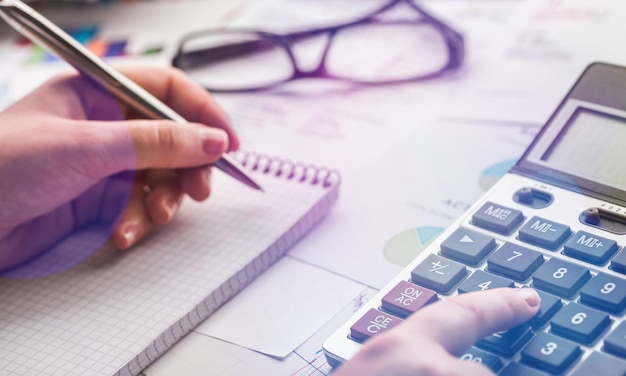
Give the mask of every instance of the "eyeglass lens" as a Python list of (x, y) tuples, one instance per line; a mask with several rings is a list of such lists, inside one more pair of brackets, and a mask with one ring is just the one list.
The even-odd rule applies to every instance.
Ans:
[(285, 47), (280, 44), (257, 33), (239, 32), (229, 32), (227, 33), (214, 33), (189, 39), (184, 45), (177, 63), (191, 78), (205, 87), (215, 90), (239, 90), (269, 86), (287, 80), (294, 75), (294, 66)]
[[(450, 60), (448, 43), (436, 23), (428, 22), (419, 18), (414, 20), (370, 21), (340, 28), (332, 37), (324, 39), (330, 43), (324, 62), (324, 73), (326, 77), (360, 83), (378, 83), (406, 81), (435, 74), (445, 69)], [(296, 73), (315, 69), (318, 65), (302, 64), (312, 56), (322, 57), (325, 48), (307, 39), (319, 38), (320, 34), (311, 34), (311, 38), (304, 37), (285, 39), (265, 33), (232, 31), (224, 31), (198, 35), (188, 39), (183, 43), (176, 65), (182, 68), (195, 80), (208, 89), (229, 91), (246, 90), (268, 87), (294, 78)], [(415, 16), (417, 12), (407, 12)]]
[(447, 44), (439, 32), (431, 25), (427, 23), (408, 23), (370, 23), (342, 29), (335, 35), (326, 59), (326, 68), (329, 74), (345, 79), (370, 83), (407, 80), (435, 73), (444, 68), (448, 61), (448, 55)]

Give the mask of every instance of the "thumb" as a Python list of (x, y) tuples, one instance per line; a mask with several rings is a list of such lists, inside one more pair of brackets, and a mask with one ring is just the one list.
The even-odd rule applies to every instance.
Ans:
[(200, 166), (214, 162), (228, 149), (229, 141), (227, 133), (223, 130), (195, 123), (180, 124), (167, 120), (134, 120), (117, 122), (90, 122), (89, 126), (98, 132), (95, 150), (103, 164), (101, 171), (107, 175), (126, 170), (137, 170), (149, 168), (182, 168)]

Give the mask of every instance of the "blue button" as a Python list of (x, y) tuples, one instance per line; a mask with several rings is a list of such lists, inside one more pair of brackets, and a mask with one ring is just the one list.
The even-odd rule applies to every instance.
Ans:
[(537, 291), (541, 299), (540, 307), (537, 313), (528, 323), (534, 327), (541, 327), (561, 308), (563, 304), (560, 298), (550, 294), (541, 291)]
[(626, 274), (626, 249), (622, 248), (613, 258), (611, 262), (610, 269), (611, 269), (623, 274)]
[(581, 298), (581, 302), (612, 313), (620, 313), (626, 306), (626, 280), (603, 273), (599, 273), (583, 286), (580, 292)]
[(463, 262), (470, 265), (478, 265), (492, 250), (496, 248), (497, 243), (493, 237), (470, 230), (466, 228), (459, 228), (444, 241), (441, 245), (441, 255)]
[(600, 353), (593, 351), (571, 374), (571, 376), (605, 376), (626, 375), (626, 362), (606, 354)]
[(551, 331), (556, 334), (585, 344), (593, 342), (601, 332), (605, 330), (611, 321), (608, 315), (604, 313), (577, 303), (570, 303), (559, 311), (550, 321), (551, 325)]
[(584, 231), (578, 231), (573, 237), (568, 240), (564, 246), (564, 253), (569, 256), (598, 265), (604, 264), (615, 252), (618, 248), (617, 243), (613, 240), (606, 238), (597, 236)]
[(580, 355), (582, 351), (578, 345), (574, 343), (550, 334), (543, 332), (537, 335), (521, 352), (522, 363), (535, 367), (552, 374), (559, 374), (571, 365)]
[(435, 291), (442, 294), (446, 294), (468, 274), (466, 267), (462, 264), (431, 253), (428, 257), (412, 270), (411, 275), (412, 282)]
[(546, 373), (530, 367), (520, 364), (516, 362), (511, 362), (497, 374), (500, 376), (550, 376), (550, 374)]
[(533, 286), (543, 290), (557, 295), (566, 298), (572, 297), (580, 288), (585, 283), (590, 279), (591, 275), (588, 269), (572, 263), (561, 260), (557, 258), (552, 258), (538, 268), (533, 277)]
[(507, 279), (485, 272), (481, 270), (477, 270), (468, 278), (460, 285), (458, 289), (459, 293), (464, 293), (476, 291), (483, 291), (485, 290), (503, 287), (515, 287), (515, 286), (512, 280)]
[(523, 324), (504, 331), (495, 333), (480, 340), (475, 345), (487, 351), (509, 358), (519, 351), (524, 344), (534, 335), (528, 324)]
[(551, 249), (556, 249), (572, 234), (569, 226), (555, 222), (536, 216), (534, 216), (519, 230), (519, 239), (525, 242), (537, 245), (544, 248)]
[(619, 356), (626, 359), (626, 322), (621, 322), (618, 327), (611, 332), (605, 339), (604, 344), (604, 350)]
[(472, 224), (479, 227), (502, 234), (510, 234), (523, 220), (523, 215), (521, 211), (496, 204), (492, 202), (486, 202), (472, 217)]
[(505, 243), (502, 247), (491, 256), (487, 261), (489, 271), (521, 282), (526, 280), (544, 261), (543, 255), (539, 252), (511, 243)]
[(460, 357), (461, 360), (484, 364), (494, 372), (496, 372), (502, 368), (503, 364), (502, 360), (498, 356), (477, 348), (473, 347), (464, 352)]

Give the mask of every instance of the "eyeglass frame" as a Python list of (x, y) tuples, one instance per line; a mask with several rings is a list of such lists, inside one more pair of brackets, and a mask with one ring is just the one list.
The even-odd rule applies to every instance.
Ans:
[[(294, 80), (309, 78), (323, 78), (341, 81), (357, 85), (372, 86), (390, 85), (427, 80), (438, 77), (461, 66), (465, 55), (463, 35), (410, 0), (393, 0), (366, 16), (351, 22), (285, 34), (281, 34), (259, 30), (252, 30), (244, 28), (220, 29), (208, 29), (187, 34), (180, 40), (176, 53), (172, 59), (172, 66), (180, 69), (185, 70), (182, 58), (187, 55), (182, 52), (186, 42), (199, 36), (204, 36), (212, 34), (236, 34), (245, 33), (258, 36), (274, 43), (284, 49), (292, 65), (293, 71), (291, 76), (273, 83), (256, 87), (237, 89), (229, 89), (205, 88), (213, 92), (233, 93), (238, 92), (255, 92), (268, 90)], [(446, 44), (448, 55), (448, 61), (443, 67), (436, 71), (424, 75), (406, 79), (399, 79), (375, 81), (358, 80), (329, 74), (326, 68), (326, 60), (333, 38), (340, 30), (368, 23), (390, 25), (412, 25), (416, 23), (429, 23), (439, 32)], [(310, 70), (302, 70), (298, 65), (292, 49), (293, 43), (305, 38), (317, 36), (326, 32), (329, 36), (316, 69)], [(419, 13), (423, 18), (415, 20), (377, 21), (376, 17), (401, 3), (406, 3)]]

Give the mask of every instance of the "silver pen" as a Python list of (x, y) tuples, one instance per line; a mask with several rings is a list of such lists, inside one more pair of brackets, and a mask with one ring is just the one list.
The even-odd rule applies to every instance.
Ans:
[[(185, 119), (148, 92), (109, 65), (45, 17), (31, 8), (20, 0), (0, 0), (0, 16), (10, 25), (20, 33), (42, 47), (48, 49), (73, 66), (80, 72), (98, 83), (109, 91), (117, 98), (148, 118), (153, 119), (169, 119), (181, 124), (188, 123)], [(263, 191), (261, 187), (245, 172), (245, 168), (227, 153), (212, 164), (227, 174), (252, 188)]]

